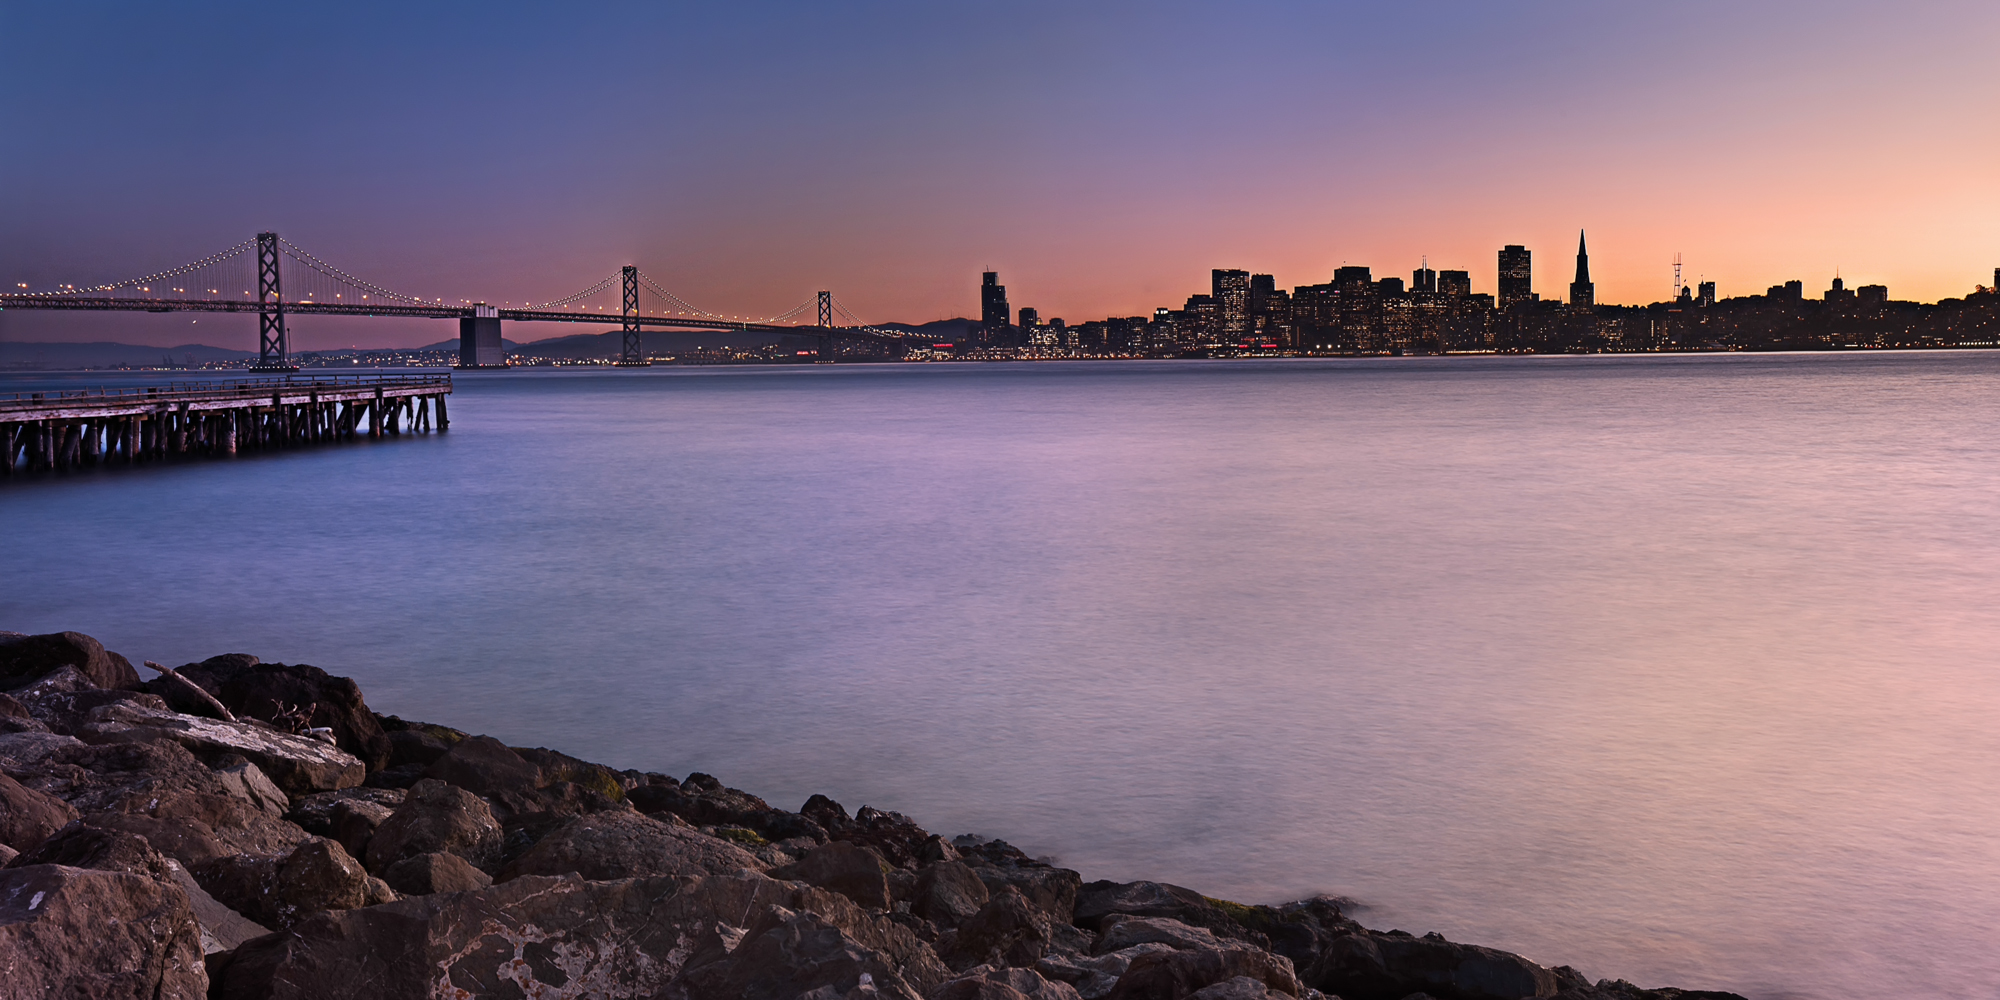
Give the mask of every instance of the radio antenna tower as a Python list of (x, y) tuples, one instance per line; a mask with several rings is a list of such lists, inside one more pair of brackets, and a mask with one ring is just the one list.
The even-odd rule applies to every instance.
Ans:
[(1683, 287), (1682, 262), (1682, 255), (1677, 252), (1674, 264), (1674, 273), (1673, 292), (1675, 300), (1679, 298)]

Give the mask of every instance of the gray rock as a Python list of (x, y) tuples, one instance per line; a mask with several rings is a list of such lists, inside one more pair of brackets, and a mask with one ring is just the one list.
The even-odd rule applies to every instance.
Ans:
[(1101, 931), (1107, 917), (1118, 914), (1133, 916), (1171, 918), (1193, 927), (1208, 929), (1220, 937), (1242, 940), (1263, 947), (1271, 942), (1263, 935), (1245, 928), (1213, 902), (1193, 890), (1171, 884), (1147, 881), (1124, 883), (1098, 881), (1081, 886), (1075, 900), (1073, 922), (1079, 926)]
[(80, 741), (71, 736), (42, 731), (17, 731), (0, 734), (0, 765), (22, 771), (37, 770), (59, 751), (82, 745)]
[(173, 884), (185, 892), (201, 933), (201, 948), (205, 955), (228, 950), (247, 940), (270, 933), (269, 929), (252, 922), (211, 897), (179, 863), (155, 850), (144, 837), (80, 823), (72, 824), (43, 843), (34, 853), (17, 858), (9, 866), (54, 865), (138, 875)]
[(228, 793), (246, 801), (274, 818), (283, 818), (291, 808), (290, 798), (256, 765), (246, 760), (239, 760), (212, 769)]
[(911, 912), (942, 927), (958, 927), (988, 903), (991, 896), (987, 886), (968, 866), (956, 861), (940, 861), (921, 870), (917, 875), (909, 899)]
[(252, 920), (283, 930), (320, 911), (358, 908), (375, 902), (379, 895), (365, 869), (334, 841), (318, 837), (309, 839), (283, 858), (236, 856), (218, 859), (191, 872), (198, 883), (218, 900)]
[(1049, 952), (1051, 931), (1049, 917), (1010, 885), (992, 894), (986, 905), (940, 942), (940, 954), (953, 969), (962, 970), (983, 964), (999, 967), (1031, 967)]
[(367, 773), (361, 761), (334, 746), (248, 722), (227, 722), (164, 711), (151, 711), (122, 702), (93, 709), (86, 724), (76, 733), (84, 742), (99, 745), (118, 743), (168, 741), (177, 743), (198, 754), (237, 754), (256, 764), (280, 788), (295, 795), (359, 786)]
[(1105, 918), (1103, 935), (1095, 950), (1102, 952), (1117, 951), (1142, 943), (1162, 943), (1176, 950), (1211, 949), (1221, 947), (1224, 942), (1207, 929), (1193, 927), (1171, 918), (1134, 917), (1123, 915), (1115, 915)]
[(78, 743), (55, 747), (33, 770), (13, 769), (29, 786), (67, 801), (91, 825), (143, 835), (153, 846), (191, 868), (227, 854), (284, 854), (307, 836), (303, 831), (232, 792), (226, 782), (178, 743), (159, 741), (95, 746)]
[(410, 788), (403, 802), (378, 826), (369, 840), (367, 862), (369, 871), (380, 874), (391, 865), (407, 857), (440, 851), (455, 854), (479, 868), (496, 862), (503, 842), (503, 831), (485, 802), (471, 792), (434, 779), (427, 779)]
[(405, 895), (427, 895), (435, 893), (471, 891), (486, 888), (493, 884), (493, 879), (457, 856), (449, 853), (434, 852), (405, 858), (389, 866), (381, 877), (391, 889)]
[(1266, 1000), (1273, 995), (1267, 985), (1260, 980), (1246, 976), (1238, 976), (1228, 980), (1204, 987), (1191, 994), (1189, 1000)]
[(32, 851), (47, 838), (77, 818), (78, 814), (74, 807), (56, 796), (25, 787), (4, 773), (0, 773), (0, 843), (20, 852)]
[[(629, 879), (606, 882), (527, 876), (481, 890), (410, 897), (387, 905), (324, 913), (302, 921), (288, 933), (248, 942), (216, 965), (217, 1000), (331, 1000), (353, 996), (355, 984), (365, 982), (372, 997), (397, 1000), (442, 996), (655, 997), (671, 1000), (750, 995), (702, 990), (690, 985), (694, 968), (722, 982), (749, 975), (751, 937), (718, 930), (775, 908), (816, 915), (829, 928), (880, 958), (917, 997), (945, 980), (949, 973), (909, 932), (825, 890), (744, 873), (728, 876)], [(826, 983), (813, 983), (782, 995), (787, 1000)]]
[(1092, 957), (1073, 955), (1049, 955), (1036, 962), (1036, 970), (1046, 978), (1072, 985), (1084, 1000), (1095, 1000), (1110, 993), (1132, 962), (1142, 955), (1175, 951), (1171, 946), (1159, 943), (1146, 943)]
[(792, 1000), (826, 989), (825, 996), (851, 995), (866, 979), (874, 995), (885, 1000), (921, 1000), (923, 993), (903, 978), (902, 970), (893, 959), (848, 936), (833, 922), (814, 912), (798, 912), (775, 905), (766, 907), (742, 937), (739, 945), (721, 959), (689, 968), (669, 989), (669, 997), (728, 997), (746, 1000)]
[(97, 688), (136, 690), (140, 685), (138, 674), (124, 657), (108, 651), (94, 638), (77, 632), (25, 636), (0, 636), (0, 687), (14, 688), (66, 666), (74, 668)]
[(1082, 1000), (1079, 994), (1072, 986), (1060, 981), (1051, 981), (1032, 969), (1018, 968), (997, 969), (981, 967), (946, 984), (929, 995), (928, 1000), (1011, 1000), (1018, 997), (1027, 1000)]
[(524, 875), (555, 876), (574, 872), (587, 879), (602, 880), (648, 876), (726, 874), (763, 868), (756, 857), (731, 843), (684, 827), (674, 826), (626, 809), (577, 816), (538, 842), (506, 868), (502, 881)]
[(7, 995), (105, 1000), (202, 1000), (209, 992), (199, 928), (185, 893), (178, 886), (143, 876), (54, 865), (37, 865), (0, 870), (0, 970), (7, 970)]
[(1240, 977), (1248, 977), (1261, 983), (1271, 990), (1297, 998), (1303, 990), (1289, 959), (1246, 944), (1231, 941), (1226, 947), (1153, 952), (1135, 957), (1108, 996), (1112, 1000), (1181, 1000), (1202, 989)]
[(885, 910), (890, 908), (889, 889), (881, 856), (866, 847), (847, 842), (834, 842), (813, 848), (793, 863), (770, 871), (773, 878), (800, 881), (839, 893), (868, 909)]

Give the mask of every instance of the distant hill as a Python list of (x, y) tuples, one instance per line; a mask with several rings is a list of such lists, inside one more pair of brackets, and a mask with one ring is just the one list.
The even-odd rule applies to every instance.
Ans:
[(916, 334), (934, 341), (955, 343), (970, 339), (974, 330), (980, 325), (977, 321), (964, 318), (954, 318), (915, 325), (900, 323), (878, 323), (871, 326)]
[[(724, 331), (642, 331), (642, 349), (649, 355), (675, 354), (699, 348), (738, 347), (755, 347), (779, 342), (787, 336), (782, 334)], [(622, 331), (614, 330), (595, 334), (576, 334), (540, 340), (509, 347), (510, 352), (526, 357), (571, 360), (616, 358), (622, 351)]]
[(248, 359), (256, 357), (255, 352), (219, 348), (201, 344), (186, 344), (169, 347), (155, 347), (108, 342), (64, 343), (60, 342), (0, 342), (0, 367), (19, 369), (67, 369), (154, 366), (187, 364), (191, 357), (194, 364)]

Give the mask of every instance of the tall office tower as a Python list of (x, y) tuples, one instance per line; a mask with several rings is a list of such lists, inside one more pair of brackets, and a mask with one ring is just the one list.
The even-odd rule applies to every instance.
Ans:
[(1498, 283), (1497, 290), (1498, 304), (1503, 308), (1530, 300), (1532, 293), (1532, 277), (1531, 252), (1521, 245), (1507, 245), (1498, 252)]
[(1438, 291), (1438, 272), (1427, 267), (1427, 260), (1424, 265), (1414, 271), (1411, 284), (1410, 291), (1417, 293), (1434, 293)]
[(1010, 322), (1010, 313), (1005, 286), (997, 283), (997, 272), (989, 271), (983, 273), (981, 288), (983, 333), (989, 338), (1003, 335)]
[(1021, 307), (1018, 312), (1018, 325), (1025, 329), (1038, 326), (1040, 320), (1038, 310), (1033, 307)]
[(1217, 332), (1225, 338), (1241, 337), (1248, 332), (1250, 276), (1247, 271), (1239, 270), (1213, 269), (1212, 274), (1212, 295), (1216, 311)]
[(1259, 315), (1267, 311), (1270, 301), (1276, 293), (1275, 279), (1273, 275), (1265, 274), (1253, 274), (1250, 279), (1250, 289), (1249, 310), (1254, 315)]
[(1698, 286), (1697, 303), (1704, 307), (1716, 305), (1716, 283), (1712, 281), (1703, 281)]
[(1468, 270), (1446, 270), (1438, 272), (1437, 289), (1443, 295), (1456, 298), (1471, 296), (1471, 283)]
[(1364, 290), (1373, 284), (1370, 268), (1365, 266), (1340, 266), (1333, 273), (1332, 283), (1337, 291), (1348, 292)]
[(1570, 286), (1570, 303), (1573, 308), (1594, 309), (1594, 284), (1591, 280), (1589, 274), (1587, 251), (1585, 244), (1584, 233), (1580, 230), (1575, 279)]

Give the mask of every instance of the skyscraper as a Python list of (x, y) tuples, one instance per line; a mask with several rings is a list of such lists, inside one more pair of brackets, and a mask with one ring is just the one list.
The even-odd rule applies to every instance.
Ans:
[(1250, 281), (1249, 311), (1254, 315), (1261, 314), (1267, 310), (1268, 304), (1276, 294), (1275, 276), (1267, 274), (1252, 274)]
[(1438, 272), (1427, 267), (1427, 260), (1424, 265), (1414, 271), (1410, 288), (1411, 293), (1434, 293), (1438, 291)]
[(1532, 294), (1532, 279), (1531, 252), (1521, 245), (1507, 245), (1498, 252), (1498, 273), (1497, 296), (1499, 306), (1505, 308), (1530, 299)]
[(1248, 332), (1250, 275), (1247, 271), (1239, 270), (1213, 269), (1212, 274), (1212, 297), (1216, 307), (1218, 332), (1225, 339), (1239, 338)]
[(1594, 285), (1589, 276), (1587, 251), (1583, 232), (1580, 230), (1575, 279), (1570, 286), (1570, 303), (1573, 308), (1588, 310), (1594, 308)]
[(1438, 272), (1437, 289), (1440, 293), (1448, 297), (1461, 298), (1471, 296), (1471, 283), (1468, 270), (1446, 270)]
[(983, 273), (981, 288), (982, 324), (984, 335), (989, 339), (1003, 335), (1010, 323), (1010, 313), (1005, 286), (997, 283), (997, 272), (988, 271)]

